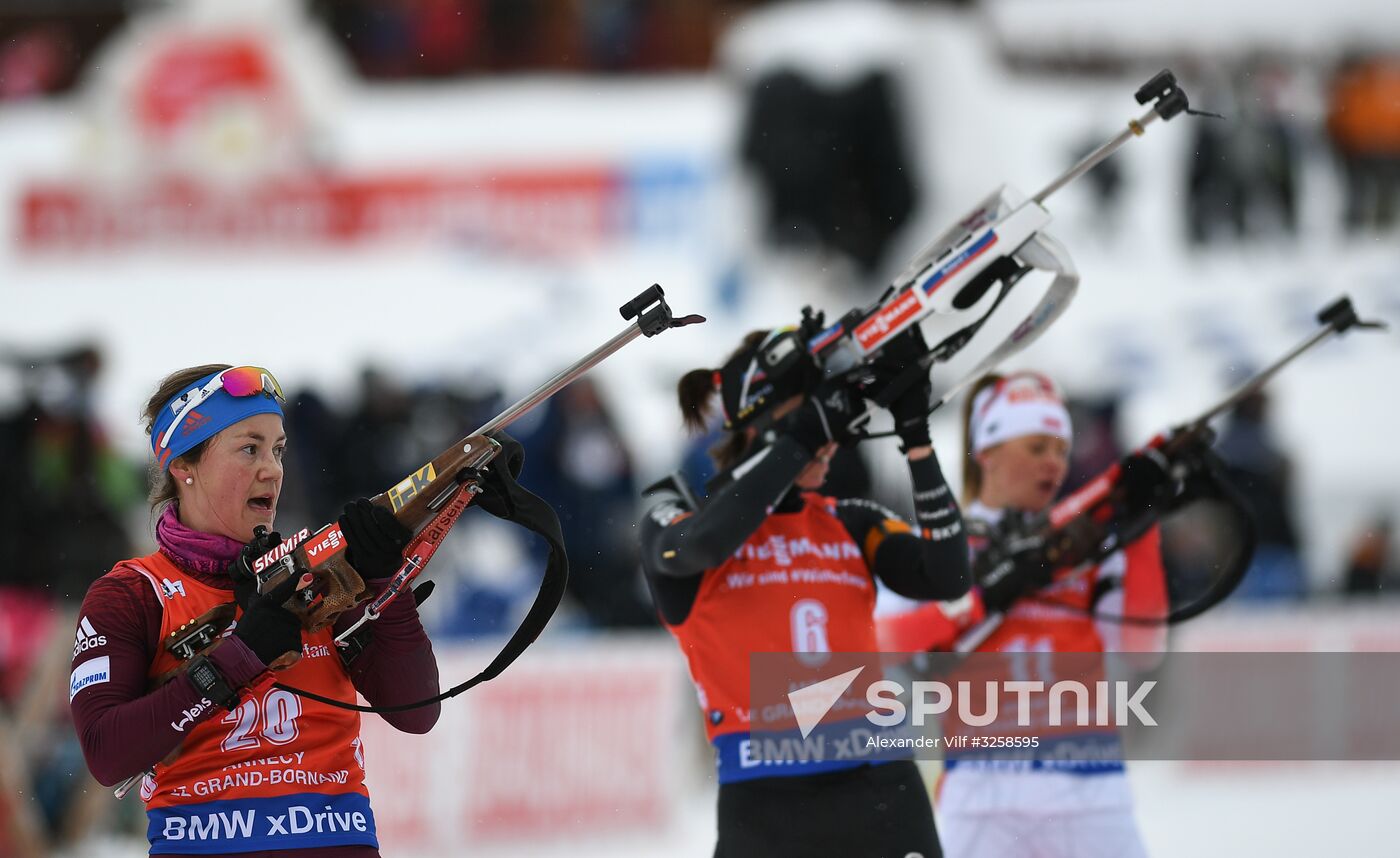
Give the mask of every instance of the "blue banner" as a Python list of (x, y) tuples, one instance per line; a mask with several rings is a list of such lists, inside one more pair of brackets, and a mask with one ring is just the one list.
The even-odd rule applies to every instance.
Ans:
[(152, 845), (150, 854), (219, 854), (351, 845), (378, 846), (373, 815), (367, 796), (356, 793), (328, 796), (312, 792), (274, 797), (215, 801), (148, 810), (148, 839)]

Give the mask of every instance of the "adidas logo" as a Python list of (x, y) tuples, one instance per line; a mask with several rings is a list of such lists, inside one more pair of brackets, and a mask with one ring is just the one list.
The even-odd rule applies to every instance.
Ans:
[(207, 416), (192, 410), (187, 414), (181, 430), (181, 435), (187, 435), (197, 430), (210, 419)]
[(75, 658), (82, 652), (106, 645), (108, 641), (105, 635), (98, 635), (87, 616), (83, 616), (78, 626), (73, 653)]

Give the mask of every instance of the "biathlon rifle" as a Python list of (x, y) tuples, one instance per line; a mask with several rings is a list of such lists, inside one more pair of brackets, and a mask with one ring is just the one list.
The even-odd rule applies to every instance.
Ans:
[[(1042, 531), (1045, 559), (1051, 568), (1076, 567), (1081, 574), (1142, 536), (1165, 515), (1178, 507), (1179, 494), (1214, 442), (1215, 435), (1210, 422), (1257, 393), (1287, 365), (1326, 340), (1352, 329), (1385, 330), (1385, 323), (1360, 320), (1348, 297), (1343, 296), (1317, 313), (1318, 330), (1197, 417), (1151, 439), (1134, 453), (1151, 462), (1163, 475), (1163, 492), (1145, 509), (1127, 510), (1128, 491), (1121, 462), (1114, 464), (1073, 493), (1054, 505), (1045, 518)], [(1246, 548), (1233, 566), (1213, 581), (1211, 587), (1194, 599), (1155, 618), (1105, 617), (1112, 620), (1150, 625), (1175, 624), (1197, 616), (1225, 599), (1239, 583), (1252, 558), (1253, 533), (1246, 535)], [(958, 652), (968, 652), (980, 645), (1001, 623), (1005, 616), (994, 612), (963, 635), (955, 646)]]
[[(404, 553), (404, 562), (385, 589), (375, 596), (360, 619), (336, 637), (343, 644), (362, 624), (372, 621), (420, 575), (453, 524), (482, 487), (482, 471), (501, 453), (501, 444), (490, 435), (505, 428), (639, 336), (652, 337), (668, 329), (704, 322), (703, 317), (692, 315), (675, 319), (660, 286), (655, 284), (618, 309), (631, 325), (568, 367), (387, 490), (371, 498), (371, 503), (388, 510), (415, 535)], [(361, 578), (345, 558), (346, 539), (334, 522), (313, 531), (302, 529), (262, 556), (254, 559), (248, 572), (254, 576), (258, 593), (274, 590), (290, 577), (299, 577), (303, 583), (285, 606), (300, 618), (304, 629), (315, 632), (331, 625), (345, 611), (366, 601), (371, 594)], [(197, 644), (172, 642), (172, 652), (178, 645), (183, 653), (198, 651)]]
[[(1051, 195), (1101, 162), (1158, 119), (1169, 120), (1182, 112), (1195, 113), (1171, 71), (1163, 69), (1135, 93), (1136, 102), (1152, 107), (1028, 200), (1010, 187), (999, 188), (915, 255), (874, 304), (850, 310), (829, 326), (823, 314), (805, 306), (797, 330), (774, 339), (758, 354), (758, 364), (771, 376), (796, 362), (803, 347), (820, 369), (822, 378), (850, 383), (863, 398), (885, 408), (914, 384), (923, 382), (934, 362), (946, 362), (963, 349), (1003, 302), (1014, 285), (1032, 270), (1048, 271), (1054, 276), (1037, 306), (962, 379), (947, 387), (929, 411), (936, 411), (984, 373), (1031, 344), (1065, 311), (1077, 291), (1079, 276), (1064, 246), (1043, 229), (1052, 219), (1043, 204)], [(663, 490), (678, 494), (693, 509), (702, 503), (677, 472), (644, 489), (644, 495)], [(903, 365), (889, 378), (880, 378), (871, 371), (887, 350)], [(748, 464), (744, 462), (717, 477), (712, 489), (736, 477)], [(853, 418), (850, 428), (858, 432), (871, 416), (867, 410)], [(755, 409), (766, 404), (761, 396), (750, 404)]]
[[(388, 510), (414, 534), (404, 553), (403, 564), (380, 593), (373, 594), (345, 557), (346, 539), (335, 522), (314, 530), (302, 529), (248, 565), (259, 593), (270, 592), (290, 578), (299, 579), (297, 589), (285, 604), (307, 631), (318, 631), (332, 625), (343, 612), (370, 600), (361, 617), (335, 637), (343, 656), (353, 655), (363, 638), (356, 634), (412, 586), (471, 500), (483, 490), (484, 471), (503, 450), (493, 436), (639, 336), (653, 337), (669, 329), (705, 322), (698, 314), (675, 319), (660, 286), (654, 284), (618, 309), (629, 326), (556, 375), (370, 501)], [(402, 711), (446, 699), (502, 672), (540, 633), (562, 597), (567, 576), (562, 544), (546, 533), (539, 531), (551, 545), (551, 555), (537, 599), (515, 633), (485, 671), (433, 699), (391, 707), (360, 707), (278, 684), (289, 691), (336, 706), (364, 711)], [(217, 645), (235, 617), (235, 604), (217, 606), (170, 633), (164, 646), (182, 662)], [(277, 671), (297, 662), (301, 653), (288, 653), (270, 665)], [(116, 787), (117, 798), (124, 796), (143, 776), (137, 774)], [(178, 672), (178, 668), (155, 680), (158, 685)]]
[[(833, 324), (825, 325), (824, 316), (805, 307), (799, 332), (826, 378), (855, 376), (898, 337), (919, 326), (927, 343), (923, 357), (880, 388), (872, 400), (885, 407), (911, 385), (925, 378), (932, 363), (948, 361), (965, 347), (1004, 301), (1013, 286), (1032, 269), (1052, 273), (1053, 279), (1036, 307), (966, 377), (946, 388), (932, 409), (937, 409), (994, 366), (1028, 346), (1065, 311), (1077, 291), (1079, 276), (1064, 246), (1044, 229), (1052, 218), (1043, 203), (1056, 191), (1094, 167), (1158, 119), (1169, 120), (1182, 112), (1213, 116), (1189, 109), (1187, 97), (1170, 70), (1162, 70), (1135, 93), (1138, 104), (1153, 104), (1144, 114), (1130, 120), (1124, 130), (1086, 156), (1028, 200), (1006, 185), (989, 195), (961, 219), (920, 251), (872, 305), (847, 312)], [(774, 363), (782, 354), (764, 357)]]

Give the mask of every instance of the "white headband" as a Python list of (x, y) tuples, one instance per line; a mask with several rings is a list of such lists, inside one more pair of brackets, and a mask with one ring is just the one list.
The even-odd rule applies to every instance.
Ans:
[(1072, 442), (1072, 430), (1069, 415), (1053, 383), (1040, 373), (1014, 373), (980, 392), (974, 401), (969, 427), (974, 455), (1009, 440), (1027, 435), (1046, 434)]

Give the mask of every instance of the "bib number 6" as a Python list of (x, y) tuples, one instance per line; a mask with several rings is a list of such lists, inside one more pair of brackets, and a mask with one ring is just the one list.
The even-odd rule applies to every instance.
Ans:
[(821, 601), (814, 599), (802, 599), (795, 603), (790, 610), (790, 620), (792, 639), (792, 650), (805, 665), (818, 666), (826, 661), (825, 654), (831, 652), (828, 630), (829, 616), (827, 608)]

